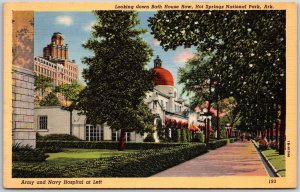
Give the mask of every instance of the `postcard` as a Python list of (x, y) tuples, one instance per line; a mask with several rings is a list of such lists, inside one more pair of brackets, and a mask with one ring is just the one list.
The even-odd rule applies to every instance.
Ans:
[(88, 3), (84, 2), (44, 3), (5, 3), (4, 8), (4, 132), (4, 188), (201, 188), (295, 188), (297, 184), (297, 20), (296, 3), (200, 2), (130, 2)]

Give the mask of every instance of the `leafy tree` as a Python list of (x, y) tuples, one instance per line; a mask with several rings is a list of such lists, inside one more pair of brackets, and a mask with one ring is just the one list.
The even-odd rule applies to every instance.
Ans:
[(155, 38), (159, 40), (162, 47), (166, 50), (171, 49), (175, 49), (179, 46), (189, 47), (196, 46), (199, 52), (215, 53), (210, 63), (220, 70), (216, 72), (223, 77), (218, 80), (217, 92), (222, 93), (221, 99), (232, 96), (236, 99), (240, 116), (241, 125), (247, 129), (269, 130), (272, 122), (276, 122), (279, 117), (272, 114), (279, 114), (275, 106), (280, 109), (280, 131), (281, 133), (279, 149), (280, 154), (284, 154), (285, 130), (285, 103), (286, 98), (285, 93), (286, 75), (285, 40), (286, 16), (284, 11), (277, 10), (271, 11), (208, 11), (159, 11), (154, 17), (149, 19), (150, 25)]
[[(217, 129), (217, 138), (220, 139), (219, 118), (219, 103), (221, 99), (222, 93), (219, 88), (222, 76), (222, 72), (219, 66), (215, 65), (211, 62), (213, 58), (215, 53), (208, 53), (198, 52), (195, 57), (191, 59), (186, 63), (185, 67), (180, 68), (178, 74), (179, 72), (179, 83), (184, 84), (184, 92), (193, 92), (193, 103), (192, 107), (198, 106), (208, 100), (208, 110), (210, 113), (211, 109), (212, 103), (216, 103), (216, 107), (217, 111), (216, 115)], [(208, 134), (206, 134), (206, 142), (208, 145), (209, 141)]]
[(153, 89), (153, 84), (151, 80), (151, 72), (145, 69), (152, 55), (152, 50), (140, 36), (147, 31), (143, 29), (137, 29), (139, 23), (137, 12), (127, 11), (94, 11), (97, 18), (97, 24), (93, 26), (92, 37), (83, 46), (94, 53), (94, 56), (84, 58), (83, 61), (88, 67), (82, 72), (87, 86), (80, 95), (80, 108), (94, 124), (98, 124), (107, 123), (111, 129), (121, 130), (119, 146), (118, 150), (124, 150), (125, 132), (135, 131), (142, 134), (145, 132), (153, 132), (154, 126), (154, 117), (143, 102), (146, 92)]
[(40, 106), (59, 106), (61, 105), (55, 93), (52, 92), (50, 93), (45, 97), (44, 97), (40, 103)]
[(64, 109), (69, 111), (70, 113), (70, 135), (74, 134), (72, 132), (73, 123), (72, 125), (73, 119), (73, 110), (77, 108), (78, 101), (80, 92), (82, 91), (84, 87), (82, 84), (75, 81), (67, 84), (62, 84), (56, 87), (54, 91), (63, 95), (65, 102), (63, 106)]
[(44, 93), (47, 88), (51, 88), (52, 86), (52, 82), (51, 78), (41, 75), (39, 75), (35, 78), (34, 87), (35, 85), (35, 90), (40, 90), (42, 94), (42, 98), (44, 98)]
[(73, 106), (72, 103), (76, 102), (78, 99), (79, 94), (83, 89), (84, 87), (85, 86), (80, 83), (75, 81), (70, 83), (64, 84), (62, 84), (56, 87), (54, 91), (63, 95), (65, 101), (64, 106), (67, 107)]

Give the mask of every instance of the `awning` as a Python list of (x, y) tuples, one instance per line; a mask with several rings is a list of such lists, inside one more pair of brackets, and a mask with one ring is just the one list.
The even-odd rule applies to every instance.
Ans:
[(200, 131), (200, 127), (199, 129), (198, 127), (194, 125), (191, 125), (188, 127), (189, 131)]

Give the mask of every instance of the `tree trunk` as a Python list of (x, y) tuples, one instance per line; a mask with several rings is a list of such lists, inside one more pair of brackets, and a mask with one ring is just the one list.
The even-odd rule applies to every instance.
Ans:
[[(205, 140), (207, 147), (209, 143), (210, 130), (209, 129), (209, 123), (210, 123), (208, 118), (206, 118), (206, 124), (205, 122), (206, 128), (206, 140), (205, 138), (206, 142)], [(210, 99), (208, 102), (208, 115), (210, 113), (211, 103)], [(210, 94), (211, 92), (211, 85), (210, 83), (210, 89), (209, 87), (210, 90)]]
[(278, 149), (279, 133), (278, 135), (278, 132), (279, 130), (278, 129), (279, 121), (276, 121), (275, 128), (275, 138), (277, 149)]
[(275, 140), (277, 151), (278, 149), (279, 136), (278, 132), (279, 130), (278, 129), (279, 125), (278, 116), (278, 111), (279, 107), (277, 103), (276, 105), (275, 114)]
[(270, 137), (270, 132), (268, 127), (266, 130), (266, 138), (268, 142)]
[(118, 149), (119, 151), (123, 151), (125, 148), (125, 139), (126, 133), (124, 129), (121, 129), (121, 136), (120, 134)]
[(205, 133), (206, 139), (205, 140), (207, 147), (209, 143), (209, 120), (207, 117), (205, 120), (205, 124), (206, 128), (205, 131), (206, 129), (206, 135)]
[(265, 129), (261, 129), (261, 139), (265, 139)]
[(274, 124), (272, 124), (272, 126), (270, 128), (270, 140), (273, 141), (274, 135)]
[(286, 113), (285, 104), (285, 99), (284, 99), (281, 106), (281, 113), (280, 117), (281, 121), (280, 125), (280, 129), (279, 146), (279, 153), (280, 155), (284, 155), (285, 153), (285, 134), (286, 130), (285, 123), (286, 114), (285, 111)]
[(70, 110), (70, 135), (74, 134), (73, 133), (72, 129), (73, 125), (72, 127), (73, 123), (72, 125), (72, 118), (73, 120), (72, 115), (72, 111), (74, 110)]
[(217, 140), (221, 139), (220, 138), (220, 133), (219, 120), (219, 104), (217, 101), (217, 123), (216, 121), (217, 125), (216, 124), (217, 128)]

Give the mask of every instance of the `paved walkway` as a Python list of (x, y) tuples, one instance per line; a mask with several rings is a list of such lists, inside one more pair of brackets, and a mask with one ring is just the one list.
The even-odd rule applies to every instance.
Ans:
[(153, 177), (168, 177), (207, 176), (269, 176), (252, 142), (248, 141), (240, 142), (239, 141), (211, 151), (205, 154), (168, 169), (152, 176)]

